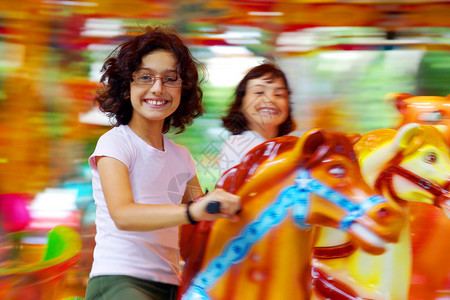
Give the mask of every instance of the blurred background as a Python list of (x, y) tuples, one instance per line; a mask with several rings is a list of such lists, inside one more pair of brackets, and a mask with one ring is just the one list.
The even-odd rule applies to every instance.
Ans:
[[(148, 25), (171, 25), (176, 27), (190, 47), (194, 56), (206, 65), (208, 81), (204, 84), (204, 101), (207, 112), (181, 135), (168, 134), (174, 141), (187, 147), (195, 159), (200, 181), (204, 189), (212, 189), (219, 176), (217, 157), (221, 144), (229, 136), (220, 121), (232, 99), (234, 88), (248, 69), (267, 59), (274, 61), (286, 72), (293, 92), (294, 113), (298, 128), (293, 134), (298, 135), (313, 127), (339, 131), (363, 133), (374, 129), (395, 127), (399, 117), (395, 107), (382, 99), (390, 92), (444, 96), (450, 93), (450, 2), (427, 0), (382, 1), (360, 0), (263, 0), (259, 1), (183, 0), (0, 0), (0, 208), (2, 220), (0, 243), (0, 299), (15, 299), (14, 288), (22, 285), (20, 299), (77, 299), (83, 296), (92, 257), (95, 208), (91, 193), (90, 170), (86, 162), (100, 135), (111, 128), (108, 119), (97, 110), (93, 100), (100, 76), (100, 69), (106, 57), (130, 33), (135, 33)], [(66, 226), (75, 230), (71, 234), (54, 232), (56, 226)], [(58, 251), (49, 256), (50, 243), (56, 243)], [(26, 298), (24, 290), (33, 296)]]

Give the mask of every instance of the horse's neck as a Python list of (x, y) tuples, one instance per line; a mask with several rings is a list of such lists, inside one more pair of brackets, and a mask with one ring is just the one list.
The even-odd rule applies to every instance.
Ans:
[(393, 141), (389, 141), (370, 153), (364, 159), (360, 160), (360, 164), (361, 172), (364, 178), (368, 184), (372, 187), (374, 187), (377, 179), (381, 172), (386, 168), (386, 164), (397, 154), (397, 149), (393, 146)]
[[(281, 213), (279, 208), (283, 206), (274, 205), (280, 192), (278, 187), (274, 187), (247, 196), (242, 199), (243, 207), (238, 221), (232, 222), (226, 219), (220, 219), (215, 221), (209, 236), (202, 267), (202, 271), (198, 275), (201, 281), (203, 277), (208, 279), (211, 284), (207, 289), (211, 299), (247, 299), (251, 300), (264, 299), (298, 299), (305, 300), (309, 299), (309, 274), (311, 251), (311, 237), (313, 229), (305, 230), (297, 226), (292, 217), (291, 208), (287, 207)], [(218, 278), (214, 277), (219, 271), (223, 272)], [(276, 215), (269, 212), (276, 207)], [(293, 177), (288, 179), (284, 184), (293, 181)], [(274, 218), (279, 218), (280, 223), (276, 222)], [(282, 282), (283, 289), (278, 289)]]
[[(232, 222), (227, 219), (219, 219), (215, 221), (209, 235), (206, 252), (205, 253), (205, 263), (221, 254), (223, 247), (238, 236), (242, 234), (244, 228), (256, 222), (260, 222), (259, 218), (263, 216), (262, 212), (270, 208), (274, 203), (280, 193), (281, 187), (286, 185), (289, 182), (294, 182), (295, 174), (290, 175), (292, 176), (284, 179), (276, 178), (280, 180), (277, 186), (273, 184), (269, 185), (266, 183), (265, 188), (253, 185), (254, 180), (248, 182), (239, 190), (239, 194), (242, 195), (241, 202), (243, 208), (238, 221)], [(258, 183), (264, 182), (268, 181), (267, 174), (258, 173), (262, 177), (257, 179)], [(249, 185), (253, 188), (253, 192), (250, 192), (251, 188), (248, 188)]]

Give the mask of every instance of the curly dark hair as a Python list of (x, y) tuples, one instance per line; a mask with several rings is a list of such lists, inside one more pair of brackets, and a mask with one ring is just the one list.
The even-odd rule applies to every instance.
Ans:
[[(230, 107), (226, 116), (222, 117), (223, 125), (226, 129), (230, 131), (233, 135), (240, 134), (246, 130), (248, 130), (248, 123), (241, 109), (242, 104), (246, 91), (247, 84), (249, 80), (258, 78), (269, 73), (273, 79), (280, 78), (283, 80), (288, 90), (289, 96), (291, 93), (286, 76), (282, 70), (276, 65), (270, 62), (265, 62), (253, 68), (252, 68), (239, 83), (234, 93), (235, 97), (234, 101)], [(292, 116), (292, 104), (290, 101), (289, 106), (289, 113), (288, 117), (279, 127), (278, 136), (285, 135), (295, 130), (296, 126)]]
[(186, 125), (192, 124), (193, 120), (203, 114), (202, 100), (203, 92), (200, 85), (204, 78), (199, 78), (199, 69), (205, 71), (204, 65), (194, 58), (187, 47), (181, 39), (175, 29), (167, 27), (155, 27), (147, 26), (144, 33), (129, 38), (122, 43), (112, 52), (103, 65), (102, 70), (103, 74), (100, 81), (103, 87), (97, 94), (95, 99), (98, 103), (101, 111), (107, 113), (108, 117), (115, 120), (114, 126), (125, 125), (130, 122), (133, 111), (130, 99), (130, 84), (132, 80), (132, 74), (138, 69), (142, 62), (142, 58), (146, 55), (157, 50), (165, 50), (173, 53), (177, 60), (177, 70), (183, 80), (180, 104), (176, 111), (165, 119), (163, 127), (163, 133), (168, 132), (172, 127), (177, 128), (179, 133), (184, 131)]

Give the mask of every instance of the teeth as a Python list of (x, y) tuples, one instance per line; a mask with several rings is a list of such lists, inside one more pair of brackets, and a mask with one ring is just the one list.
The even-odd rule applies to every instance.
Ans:
[(167, 101), (163, 100), (164, 101), (156, 100), (147, 100), (146, 102), (151, 105), (157, 106), (159, 105), (163, 105), (167, 103)]
[(277, 111), (273, 109), (267, 108), (263, 108), (265, 109), (260, 109), (259, 112), (274, 114), (278, 112)]

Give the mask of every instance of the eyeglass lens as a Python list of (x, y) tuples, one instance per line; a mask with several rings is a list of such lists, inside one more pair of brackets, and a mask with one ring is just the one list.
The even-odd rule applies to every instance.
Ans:
[(174, 74), (162, 76), (155, 76), (151, 74), (145, 73), (136, 73), (133, 77), (136, 83), (141, 84), (150, 85), (154, 85), (155, 83), (158, 78), (162, 80), (162, 84), (166, 86), (175, 87), (179, 87), (181, 84), (181, 80), (178, 74)]

